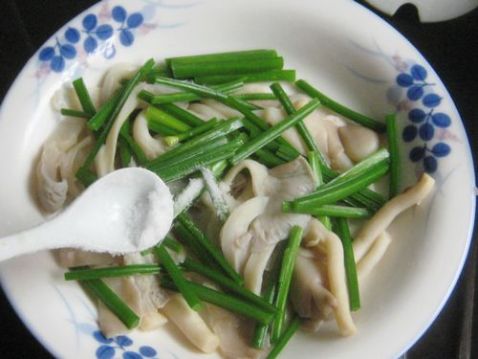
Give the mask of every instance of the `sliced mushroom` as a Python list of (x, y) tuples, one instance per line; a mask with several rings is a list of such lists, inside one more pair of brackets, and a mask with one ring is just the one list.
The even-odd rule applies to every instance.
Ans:
[(84, 266), (107, 266), (115, 264), (118, 265), (120, 261), (119, 257), (114, 257), (107, 253), (88, 252), (76, 249), (70, 249), (66, 248), (64, 249), (59, 249), (54, 251), (54, 255), (57, 262), (60, 266), (64, 268), (68, 268)]
[[(141, 294), (137, 287), (133, 277), (123, 277), (119, 278), (105, 278), (104, 281), (135, 313), (141, 313)], [(103, 334), (107, 337), (111, 337), (127, 333), (129, 330), (113, 312), (100, 301), (98, 301), (98, 324)]]
[(143, 110), (137, 116), (134, 121), (133, 128), (133, 137), (134, 139), (143, 151), (148, 159), (152, 159), (165, 152), (166, 150), (165, 146), (162, 142), (160, 138), (155, 138), (150, 134), (147, 121)]
[(313, 218), (310, 222), (304, 237), (304, 243), (309, 246), (315, 255), (315, 259), (319, 261), (316, 265), (323, 266), (326, 262), (327, 283), (328, 289), (332, 294), (336, 301), (333, 310), (337, 324), (342, 335), (347, 336), (355, 334), (356, 330), (350, 311), (344, 264), (343, 249), (341, 241), (336, 234), (326, 229), (321, 222)]
[(67, 198), (68, 185), (66, 180), (61, 178), (59, 175), (59, 168), (61, 164), (61, 160), (62, 152), (59, 151), (57, 147), (51, 145), (43, 148), (40, 161), (37, 166), (36, 175), (37, 198), (42, 209), (49, 213), (53, 213), (61, 209)]
[(102, 88), (101, 97), (103, 103), (110, 99), (114, 94), (121, 86), (121, 82), (122, 80), (131, 78), (134, 74), (137, 71), (138, 67), (129, 63), (119, 63), (109, 68), (104, 77), (102, 83)]
[(205, 353), (211, 353), (217, 350), (219, 343), (219, 339), (217, 335), (213, 333), (198, 313), (190, 308), (181, 294), (174, 294), (168, 302), (162, 309), (162, 311), (181, 331), (196, 347)]
[(378, 150), (380, 144), (378, 134), (372, 130), (358, 125), (349, 124), (338, 128), (338, 134), (348, 157), (353, 161), (357, 163)]
[(312, 331), (316, 331), (321, 323), (329, 318), (333, 311), (337, 306), (337, 302), (335, 298), (327, 288), (326, 258), (322, 257), (316, 258), (317, 254), (307, 249), (300, 249), (296, 259), (291, 287), (291, 300), (295, 310), (301, 318), (305, 320), (304, 327)]
[(68, 118), (60, 122), (58, 126), (44, 144), (40, 158), (35, 171), (35, 181), (38, 199), (41, 208), (50, 213), (59, 210), (67, 200), (68, 184), (65, 172), (62, 177), (61, 169), (64, 164), (68, 151), (80, 141), (85, 131), (85, 124), (83, 120), (79, 119)]
[(100, 149), (95, 159), (95, 165), (97, 174), (101, 177), (115, 170), (114, 165), (118, 139), (119, 134), (122, 126), (134, 109), (144, 107), (144, 103), (138, 100), (137, 96), (140, 91), (145, 88), (145, 84), (141, 83), (134, 88), (116, 118), (109, 132), (104, 145)]
[[(255, 196), (261, 196), (265, 194), (268, 181), (269, 173), (267, 167), (253, 160), (244, 160), (239, 163), (228, 171), (228, 172), (221, 183), (222, 188), (229, 193), (240, 203), (241, 203)], [(249, 173), (250, 179), (245, 176), (241, 178), (240, 175), (245, 169)]]
[(251, 321), (245, 320), (219, 307), (213, 305), (207, 304), (205, 310), (204, 316), (210, 327), (219, 339), (219, 352), (224, 358), (235, 359), (257, 358), (261, 352), (250, 347), (249, 340), (248, 340), (253, 329)]
[(357, 273), (359, 280), (359, 282), (363, 281), (366, 276), (368, 276), (373, 269), (383, 257), (386, 251), (392, 240), (391, 236), (386, 231), (379, 235), (378, 237), (372, 245), (369, 250), (361, 259), (357, 264)]
[[(133, 278), (140, 297), (139, 306), (140, 324), (140, 329), (145, 330), (153, 330), (165, 324), (168, 320), (157, 310), (166, 304), (169, 297), (166, 291), (161, 288), (157, 277), (153, 276), (134, 276)], [(123, 256), (124, 265), (145, 264), (150, 264), (155, 263), (153, 256), (151, 254), (143, 256), (139, 253), (134, 253)]]
[(221, 247), (224, 254), (229, 263), (233, 266), (236, 271), (241, 272), (248, 256), (251, 239), (251, 234), (248, 233), (249, 227), (253, 220), (263, 213), (270, 198), (262, 196), (258, 196), (250, 199), (241, 204), (231, 213), (221, 229), (220, 237), (221, 239)]
[(414, 205), (420, 204), (423, 199), (425, 199), (432, 190), (434, 185), (434, 179), (424, 172), (416, 184), (404, 192), (395, 197), (389, 201), (368, 221), (364, 225), (354, 240), (353, 244), (356, 261), (360, 261), (369, 249), (373, 243), (389, 226), (398, 215)]
[(77, 171), (84, 162), (93, 145), (93, 139), (91, 135), (89, 135), (68, 150), (62, 158), (60, 166), (60, 174), (61, 178), (66, 180), (68, 185), (68, 192), (67, 194), (69, 199), (75, 198), (84, 190), (84, 186), (79, 181), (76, 176)]
[[(262, 165), (255, 166), (253, 161), (249, 161), (247, 165), (239, 166), (231, 170), (226, 177), (226, 183), (231, 180), (244, 168), (257, 168), (259, 175), (252, 177), (252, 193), (262, 193), (268, 197), (268, 201), (264, 200), (257, 200), (249, 203), (265, 205), (260, 214), (260, 205), (255, 209), (258, 214), (254, 219), (255, 213), (240, 206), (233, 210), (226, 223), (228, 230), (221, 233), (221, 245), (227, 257), (239, 271), (242, 267), (246, 287), (256, 293), (260, 293), (264, 271), (277, 243), (287, 237), (291, 228), (295, 225), (306, 226), (310, 216), (301, 214), (283, 213), (281, 208), (283, 200), (289, 200), (311, 192), (315, 187), (315, 176), (304, 158), (300, 157), (291, 162), (274, 168), (269, 171)], [(240, 247), (241, 251), (235, 251), (234, 245)], [(240, 227), (234, 224), (240, 222)]]

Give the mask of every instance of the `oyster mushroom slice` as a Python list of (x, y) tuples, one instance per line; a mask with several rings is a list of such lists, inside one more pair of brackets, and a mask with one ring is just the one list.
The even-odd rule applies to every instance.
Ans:
[(181, 294), (174, 294), (168, 302), (162, 309), (162, 311), (181, 331), (196, 347), (205, 353), (211, 353), (217, 350), (219, 343), (219, 338), (210, 329), (198, 313), (190, 308), (184, 299)]
[(327, 319), (337, 305), (337, 301), (330, 291), (326, 288), (327, 282), (325, 263), (321, 263), (316, 254), (310, 250), (302, 248), (299, 251), (295, 264), (293, 278), (291, 286), (291, 298), (295, 311), (303, 318), (307, 320), (307, 328), (316, 331), (321, 322)]
[(270, 198), (263, 196), (259, 196), (249, 199), (240, 205), (231, 213), (221, 229), (220, 237), (221, 239), (221, 247), (224, 254), (229, 263), (233, 266), (236, 271), (241, 272), (248, 256), (251, 237), (248, 231), (250, 225), (254, 219), (264, 212), (264, 211)]
[(166, 150), (161, 140), (152, 136), (151, 135), (148, 128), (147, 120), (143, 110), (137, 116), (134, 122), (133, 127), (133, 137), (145, 154), (148, 159), (152, 159), (165, 152)]
[(311, 249), (317, 258), (326, 258), (326, 265), (328, 288), (336, 300), (336, 304), (333, 309), (335, 318), (340, 331), (343, 336), (347, 336), (355, 334), (356, 330), (350, 311), (349, 304), (349, 299), (345, 274), (345, 270), (343, 253), (343, 249), (341, 241), (336, 234), (326, 229), (320, 221), (312, 219), (309, 224), (305, 236), (306, 243), (310, 245), (316, 244)]
[(347, 155), (353, 162), (359, 162), (379, 149), (379, 137), (376, 132), (365, 127), (351, 124), (346, 125), (338, 128), (338, 134)]
[(364, 225), (353, 242), (354, 252), (356, 261), (360, 261), (370, 248), (374, 242), (389, 226), (398, 215), (414, 205), (418, 205), (432, 191), (434, 184), (434, 179), (424, 172), (416, 184), (389, 201)]
[[(267, 167), (253, 160), (244, 160), (229, 170), (221, 183), (221, 187), (234, 195), (237, 191), (236, 200), (241, 203), (255, 196), (263, 196), (266, 191), (269, 174)], [(250, 179), (246, 178), (243, 179), (246, 183), (238, 189), (235, 188), (238, 177), (245, 169), (249, 173)]]
[[(226, 257), (236, 269), (243, 272), (246, 287), (256, 293), (260, 293), (264, 271), (277, 243), (286, 238), (291, 228), (296, 224), (305, 228), (311, 216), (300, 214), (283, 213), (281, 206), (283, 201), (292, 199), (311, 192), (316, 186), (315, 177), (306, 160), (300, 157), (291, 162), (274, 168), (269, 171), (263, 166), (254, 161), (245, 161), (231, 170), (224, 181), (231, 181), (243, 168), (253, 168), (252, 174), (255, 168), (259, 174), (251, 176), (253, 183), (252, 188), (256, 188), (253, 192), (263, 193), (268, 200), (258, 199), (263, 196), (257, 196), (247, 202), (247, 207), (240, 206), (233, 210), (224, 227), (228, 230), (221, 233), (221, 244)], [(242, 219), (241, 226), (233, 227), (234, 231), (229, 228)], [(237, 245), (241, 250), (233, 250), (232, 244)], [(246, 208), (254, 206), (254, 212)]]

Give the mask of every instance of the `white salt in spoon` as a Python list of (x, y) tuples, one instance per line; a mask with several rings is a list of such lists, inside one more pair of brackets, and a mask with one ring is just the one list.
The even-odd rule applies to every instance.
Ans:
[(0, 261), (23, 254), (46, 249), (67, 248), (76, 248), (90, 251), (120, 254), (139, 251), (152, 247), (163, 239), (170, 229), (173, 219), (173, 201), (172, 196), (168, 188), (160, 178), (152, 172), (139, 168), (127, 168), (112, 172), (94, 183), (62, 212), (47, 222), (31, 229), (5, 237), (0, 238)]

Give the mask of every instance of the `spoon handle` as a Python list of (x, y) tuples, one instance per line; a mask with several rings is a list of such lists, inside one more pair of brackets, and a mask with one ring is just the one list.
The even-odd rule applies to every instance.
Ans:
[(56, 223), (54, 227), (49, 221), (36, 227), (1, 238), (0, 239), (0, 262), (20, 255), (34, 252), (46, 249), (52, 249), (62, 247), (66, 247), (68, 244), (66, 240), (60, 237), (59, 233), (65, 233), (58, 228), (58, 223)]

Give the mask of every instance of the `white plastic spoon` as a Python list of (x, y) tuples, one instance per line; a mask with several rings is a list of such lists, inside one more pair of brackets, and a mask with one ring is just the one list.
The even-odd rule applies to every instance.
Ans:
[(77, 248), (90, 251), (118, 254), (140, 251), (151, 247), (161, 241), (169, 231), (173, 218), (173, 201), (172, 196), (168, 188), (158, 176), (147, 170), (139, 168), (128, 168), (115, 171), (98, 180), (87, 189), (82, 195), (69, 205), (64, 211), (45, 223), (26, 231), (11, 235), (0, 239), (0, 261), (23, 254), (46, 249), (65, 248)]

